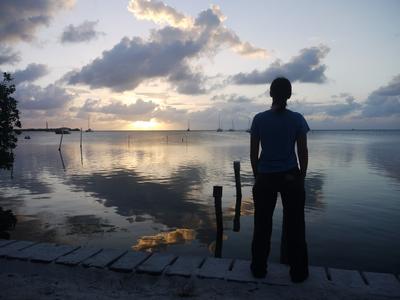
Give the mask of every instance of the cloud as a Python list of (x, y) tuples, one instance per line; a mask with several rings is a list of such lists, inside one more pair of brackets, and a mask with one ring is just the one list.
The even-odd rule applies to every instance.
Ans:
[(75, 0), (41, 0), (37, 1), (25, 0), (15, 0), (11, 1), (8, 0), (4, 1), (0, 1), (0, 40), (3, 42), (32, 41), (38, 28), (42, 26), (48, 26), (52, 18), (60, 11), (70, 7), (74, 4)]
[(171, 26), (176, 27), (185, 28), (190, 27), (194, 24), (192, 19), (177, 11), (173, 8), (167, 5), (162, 2), (157, 1), (139, 0), (131, 0), (128, 5), (128, 10), (134, 14), (137, 19), (143, 20), (147, 20), (152, 21), (158, 24), (166, 23)]
[(27, 66), (24, 70), (19, 70), (15, 71), (12, 75), (14, 79), (14, 84), (19, 84), (23, 82), (30, 82), (34, 81), (39, 78), (48, 74), (48, 69), (46, 65), (42, 64), (38, 64), (32, 63)]
[(366, 100), (362, 112), (362, 116), (367, 117), (385, 117), (396, 116), (400, 115), (400, 74), (392, 79), (388, 84), (377, 89), (370, 94)]
[(0, 45), (0, 65), (10, 64), (11, 65), (17, 63), (19, 60), (20, 62), (20, 57), (19, 53), (15, 52), (11, 47), (3, 46)]
[[(245, 55), (251, 55), (264, 50), (252, 47), (249, 43), (244, 43), (231, 31), (224, 27), (223, 22), (224, 18), (218, 7), (215, 6), (200, 13), (192, 25), (187, 28), (174, 27), (169, 25), (160, 29), (153, 30), (148, 40), (136, 37), (132, 38), (125, 37), (111, 49), (103, 52), (101, 56), (79, 70), (66, 74), (64, 79), (70, 84), (84, 84), (94, 88), (109, 88), (114, 91), (119, 92), (135, 89), (138, 85), (147, 80), (163, 78), (173, 86), (177, 92), (184, 94), (198, 94), (205, 93), (209, 90), (206, 86), (207, 78), (197, 69), (192, 66), (195, 61), (203, 56), (215, 55), (225, 44)], [(136, 15), (143, 17), (154, 19), (160, 14), (170, 23), (184, 18), (172, 9), (159, 2), (153, 1), (134, 1), (130, 3), (130, 10), (134, 6)], [(167, 13), (176, 17), (166, 18)], [(139, 11), (138, 6), (143, 8)]]
[(243, 95), (233, 94), (217, 94), (219, 95), (215, 95), (210, 99), (213, 101), (220, 101), (228, 103), (245, 104), (247, 104), (253, 102), (253, 99), (249, 97)]
[(76, 26), (72, 25), (73, 24), (67, 26), (64, 30), (61, 36), (61, 42), (64, 43), (72, 43), (87, 42), (95, 39), (100, 36), (98, 35), (103, 35), (104, 33), (95, 30), (95, 28), (98, 23), (98, 21), (85, 21), (81, 24)]
[(18, 86), (14, 95), (15, 98), (18, 102), (18, 107), (22, 109), (29, 110), (50, 110), (59, 109), (65, 107), (74, 97), (63, 88), (53, 84), (48, 85), (47, 87), (43, 88), (39, 86), (31, 84), (23, 84)]
[(329, 52), (329, 48), (325, 46), (320, 46), (318, 47), (314, 47), (302, 49), (299, 55), (292, 58), (289, 62), (284, 64), (277, 60), (274, 62), (267, 68), (263, 71), (255, 70), (249, 73), (238, 73), (232, 77), (232, 82), (236, 84), (265, 84), (270, 82), (277, 77), (282, 76), (287, 78), (293, 82), (297, 81), (307, 83), (324, 83), (326, 79), (325, 73), (326, 69), (326, 65), (321, 62)]
[(78, 111), (77, 117), (85, 117), (89, 113), (99, 113), (109, 115), (113, 115), (117, 119), (132, 121), (138, 120), (149, 119), (151, 114), (158, 106), (157, 104), (151, 101), (147, 102), (139, 99), (134, 103), (126, 104), (116, 101), (104, 105), (101, 100), (97, 99), (87, 99), (81, 108), (74, 107), (69, 110), (72, 111)]
[(355, 101), (354, 97), (350, 96), (346, 96), (345, 103), (341, 103), (329, 105), (324, 107), (324, 111), (327, 115), (334, 116), (344, 116), (349, 114), (361, 108), (361, 104)]

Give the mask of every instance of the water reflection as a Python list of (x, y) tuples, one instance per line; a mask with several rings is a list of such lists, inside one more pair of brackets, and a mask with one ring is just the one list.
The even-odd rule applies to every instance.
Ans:
[(196, 233), (194, 230), (181, 228), (182, 229), (178, 229), (168, 232), (163, 232), (155, 235), (149, 236), (144, 236), (139, 239), (138, 240), (136, 245), (132, 246), (133, 249), (139, 251), (146, 250), (151, 252), (158, 251), (162, 249), (166, 249), (168, 245), (181, 244), (189, 243), (196, 239)]

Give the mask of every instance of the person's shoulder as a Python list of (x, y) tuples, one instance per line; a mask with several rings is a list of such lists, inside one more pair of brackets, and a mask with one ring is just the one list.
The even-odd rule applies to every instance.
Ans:
[(288, 110), (286, 110), (289, 115), (297, 119), (304, 119), (304, 117), (301, 113), (297, 112), (287, 109)]
[(269, 110), (268, 110), (261, 112), (257, 113), (254, 117), (254, 120), (257, 120), (262, 118), (266, 116), (267, 115)]

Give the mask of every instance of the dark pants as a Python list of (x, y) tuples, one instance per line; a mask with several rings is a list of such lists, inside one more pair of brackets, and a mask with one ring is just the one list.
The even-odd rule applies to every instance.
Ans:
[(272, 222), (273, 214), (277, 199), (277, 193), (280, 192), (283, 205), (283, 213), (285, 217), (285, 225), (287, 241), (287, 251), (290, 268), (290, 273), (292, 277), (300, 277), (308, 273), (308, 262), (307, 247), (305, 237), (305, 227), (304, 212), (305, 198), (304, 181), (297, 167), (288, 171), (273, 173), (258, 174), (256, 180), (253, 190), (253, 194), (255, 210), (254, 217), (254, 227), (252, 247), (252, 269), (259, 273), (266, 272), (267, 266), (267, 261), (270, 250), (270, 242), (272, 230)]

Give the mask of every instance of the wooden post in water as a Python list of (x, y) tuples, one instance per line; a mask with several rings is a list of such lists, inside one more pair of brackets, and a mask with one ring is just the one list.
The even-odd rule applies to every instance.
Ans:
[(61, 151), (62, 142), (63, 138), (63, 129), (61, 129), (61, 135), (60, 142), (59, 146), (58, 151)]
[(234, 161), (233, 165), (234, 167), (235, 180), (236, 190), (236, 197), (235, 214), (233, 224), (233, 231), (235, 232), (239, 232), (240, 230), (240, 221), (241, 209), (242, 193), (241, 189), (240, 170), (240, 161)]
[(214, 186), (213, 189), (213, 194), (215, 207), (216, 217), (217, 232), (216, 236), (215, 257), (220, 257), (222, 256), (222, 252), (223, 230), (223, 225), (222, 204), (222, 193), (223, 187), (221, 186)]

